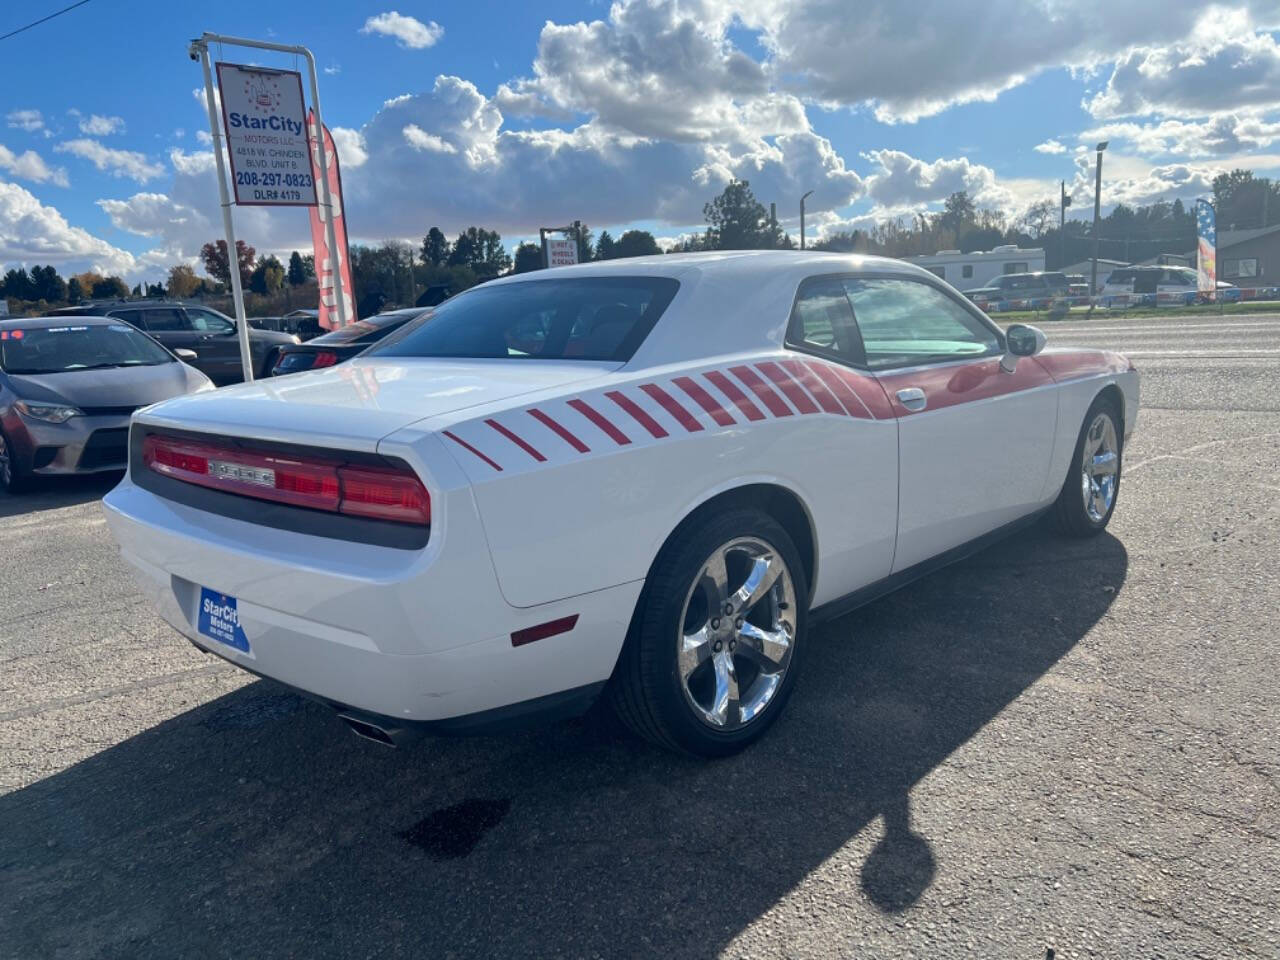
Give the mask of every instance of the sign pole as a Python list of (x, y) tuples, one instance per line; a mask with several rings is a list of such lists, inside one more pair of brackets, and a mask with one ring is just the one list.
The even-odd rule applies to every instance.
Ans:
[(207, 43), (202, 40), (193, 42), (193, 48), (198, 45), (205, 83), (206, 101), (217, 171), (223, 221), (227, 247), (228, 262), (244, 381), (253, 382), (254, 374), (238, 257), (230, 198), (222, 146), (223, 140), (217, 113)]

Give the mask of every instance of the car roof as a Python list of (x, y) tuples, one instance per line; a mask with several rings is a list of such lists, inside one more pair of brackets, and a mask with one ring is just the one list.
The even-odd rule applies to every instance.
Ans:
[(29, 330), (33, 324), (39, 327), (48, 327), (67, 326), (69, 321), (75, 320), (75, 325), (119, 325), (120, 320), (104, 316), (91, 316), (43, 315), (38, 317), (18, 318), (11, 318), (0, 321), (0, 329), (12, 329), (20, 326)]

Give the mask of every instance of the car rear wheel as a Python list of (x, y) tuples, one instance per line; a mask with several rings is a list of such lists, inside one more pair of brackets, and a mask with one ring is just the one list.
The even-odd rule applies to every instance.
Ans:
[(728, 756), (758, 739), (778, 717), (794, 685), (798, 651), (803, 644), (807, 610), (807, 583), (796, 547), (784, 528), (761, 510), (741, 508), (708, 518), (681, 532), (664, 548), (647, 583), (609, 690), (614, 711), (633, 731), (661, 746), (704, 757)]
[(27, 483), (27, 479), (15, 457), (13, 449), (4, 434), (0, 431), (0, 488), (8, 493), (18, 493), (24, 490)]
[(1068, 475), (1055, 505), (1055, 514), (1058, 526), (1066, 534), (1079, 537), (1093, 536), (1105, 529), (1114, 511), (1121, 477), (1123, 436), (1121, 415), (1114, 398), (1099, 395), (1090, 407), (1081, 428)]

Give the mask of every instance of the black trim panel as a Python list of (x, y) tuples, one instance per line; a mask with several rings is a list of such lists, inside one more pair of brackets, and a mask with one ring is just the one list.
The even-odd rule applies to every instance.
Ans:
[(943, 568), (968, 557), (1034, 524), (1049, 508), (1043, 508), (913, 566), (897, 572), (844, 596), (828, 602), (810, 612), (810, 618), (815, 623), (836, 619)]
[(290, 444), (260, 442), (189, 431), (152, 427), (135, 422), (129, 431), (129, 464), (131, 477), (134, 484), (163, 498), (210, 513), (270, 528), (346, 541), (414, 551), (425, 547), (429, 539), (430, 527), (346, 515), (250, 498), (195, 485), (158, 474), (146, 467), (142, 459), (143, 440), (151, 433), (203, 442), (228, 443), (246, 450), (301, 456), (339, 457), (346, 463), (411, 469), (403, 460), (375, 455)]

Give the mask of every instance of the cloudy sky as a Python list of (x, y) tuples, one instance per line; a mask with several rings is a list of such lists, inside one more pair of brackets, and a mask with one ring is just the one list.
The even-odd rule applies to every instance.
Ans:
[[(1214, 173), (1237, 166), (1280, 175), (1280, 1), (1222, 5), (1137, 3), (1126, 0), (915, 0), (622, 0), (610, 6), (594, 2), (333, 4), (226, 0), (215, 5), (96, 0), (0, 43), (0, 267), (52, 263), (65, 273), (88, 267), (153, 280), (222, 233), (200, 70), (187, 56), (187, 40), (205, 30), (308, 45), (320, 63), (324, 115), (340, 146), (351, 240), (419, 239), (432, 224), (452, 233), (471, 224), (497, 228), (511, 244), (545, 226), (576, 219), (617, 232), (632, 224), (672, 237), (702, 227), (701, 207), (733, 176), (744, 177), (794, 233), (803, 191), (816, 233), (859, 226), (887, 215), (935, 209), (950, 192), (965, 188), (982, 204), (1016, 211), (1068, 184), (1081, 214), (1092, 204), (1092, 143), (1108, 138), (1103, 204), (1206, 195)], [(261, 250), (308, 249), (308, 222), (298, 210), (236, 209), (238, 234)], [(29, 0), (0, 10), (0, 35), (65, 5), (61, 0)], [(290, 67), (293, 59), (228, 47), (214, 58)]]

